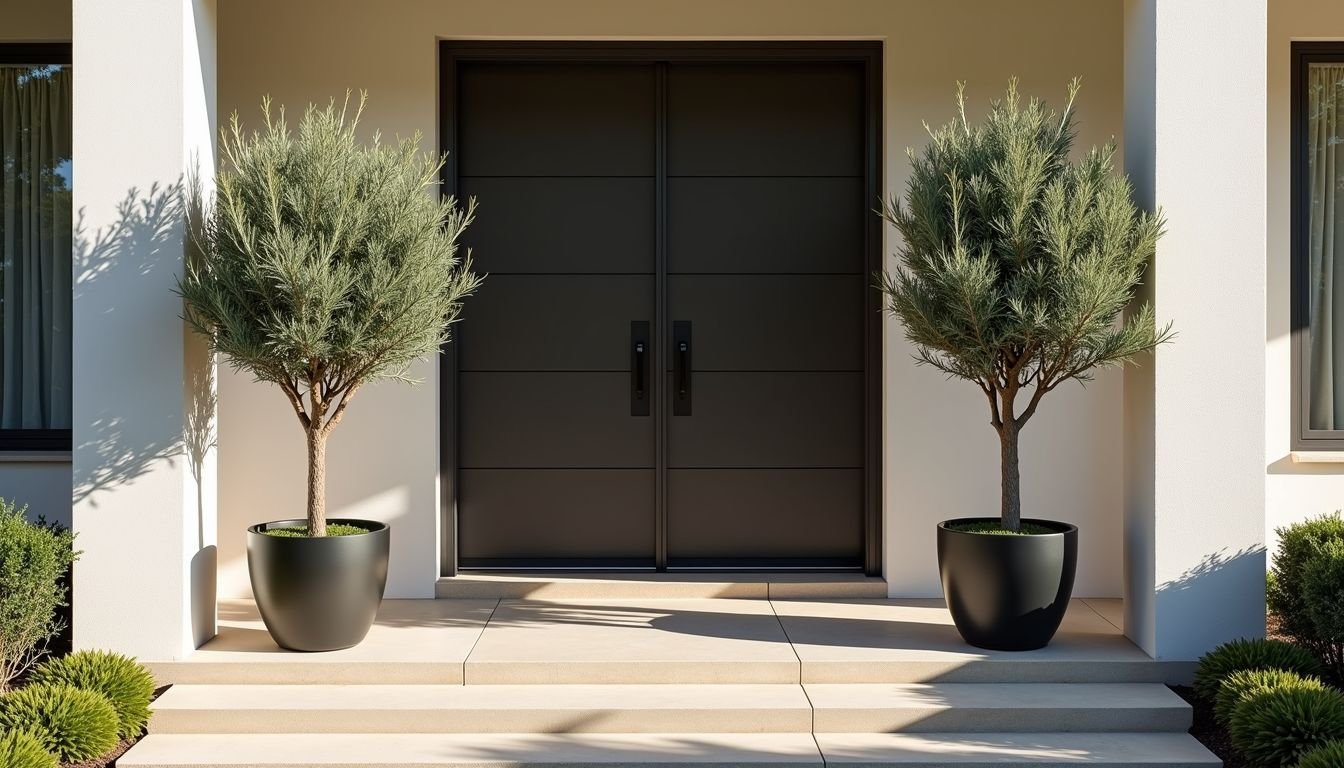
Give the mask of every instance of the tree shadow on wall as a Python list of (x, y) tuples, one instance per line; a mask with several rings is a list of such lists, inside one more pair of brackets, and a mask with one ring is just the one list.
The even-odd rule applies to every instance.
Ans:
[[(181, 179), (172, 184), (155, 184), (144, 190), (132, 187), (117, 204), (113, 222), (90, 233), (83, 208), (76, 218), (73, 254), (74, 299), (82, 341), (77, 352), (81, 374), (74, 384), (81, 391), (75, 399), (73, 500), (90, 514), (100, 512), (104, 495), (138, 481), (157, 467), (186, 462), (195, 482), (194, 511), (188, 498), (182, 498), (184, 524), (195, 533), (196, 552), (191, 561), (193, 624), (198, 645), (214, 633), (214, 585), (217, 555), (207, 532), (214, 523), (202, 489), (208, 456), (215, 445), (214, 416), (216, 405), (214, 370), (205, 345), (180, 322), (164, 321), (168, 304), (180, 315), (180, 300), (171, 293), (171, 275), (183, 261), (183, 236), (200, 228), (202, 210)], [(129, 370), (123, 355), (137, 345), (178, 345), (187, 362), (181, 379), (166, 379), (160, 370)], [(122, 378), (108, 383), (113, 391), (140, 388), (162, 397), (139, 398), (132, 407), (117, 397), (97, 397), (105, 376)], [(163, 286), (163, 296), (145, 296), (145, 280)]]
[[(1222, 550), (1205, 555), (1199, 562), (1176, 578), (1159, 585), (1156, 591), (1157, 609), (1160, 616), (1180, 616), (1186, 633), (1185, 643), (1193, 646), (1210, 648), (1235, 637), (1264, 635), (1266, 552), (1263, 546), (1258, 545), (1234, 551)], [(1258, 621), (1254, 626), (1236, 627), (1227, 625), (1227, 616), (1253, 613), (1238, 607), (1253, 603)]]

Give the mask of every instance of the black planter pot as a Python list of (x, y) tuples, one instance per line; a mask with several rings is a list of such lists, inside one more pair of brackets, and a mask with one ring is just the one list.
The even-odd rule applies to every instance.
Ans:
[(1035, 650), (1049, 644), (1066, 613), (1074, 584), (1077, 559), (1077, 527), (1070, 524), (1040, 519), (1022, 520), (1057, 532), (1037, 535), (1000, 535), (957, 531), (948, 526), (991, 521), (985, 518), (965, 518), (940, 522), (937, 532), (938, 559), (944, 596), (959, 634), (971, 645), (987, 649), (1013, 651)]
[(372, 625), (383, 595), (388, 571), (390, 532), (386, 523), (352, 519), (332, 519), (328, 524), (347, 524), (368, 530), (365, 534), (317, 538), (270, 536), (263, 532), (271, 528), (306, 527), (306, 520), (283, 520), (251, 526), (247, 533), (247, 550), (250, 579), (258, 608), (271, 637), (283, 648), (298, 651), (328, 651), (351, 647), (362, 641)]

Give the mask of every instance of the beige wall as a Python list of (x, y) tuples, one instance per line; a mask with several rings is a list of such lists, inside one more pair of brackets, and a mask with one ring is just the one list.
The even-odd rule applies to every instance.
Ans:
[(1267, 403), (1266, 415), (1267, 453), (1266, 522), (1271, 534), (1270, 551), (1274, 548), (1273, 529), (1293, 521), (1344, 508), (1344, 463), (1295, 464), (1290, 456), (1291, 394), (1290, 297), (1290, 47), (1293, 40), (1344, 40), (1344, 6), (1334, 0), (1271, 0), (1270, 5), (1268, 51), (1268, 140), (1267, 331), (1266, 363)]
[[(69, 455), (56, 456), (42, 455), (20, 457), (0, 455), (0, 496), (29, 506), (30, 514), (43, 516), (49, 520), (68, 525), (71, 521), (71, 501), (72, 485)], [(0, 42), (69, 42), (71, 38), (71, 4), (69, 0), (0, 0)]]
[[(362, 88), (371, 93), (366, 125), (392, 135), (422, 131), (433, 145), (437, 120), (437, 38), (857, 38), (885, 40), (885, 181), (888, 192), (902, 190), (908, 170), (904, 149), (925, 139), (921, 121), (939, 122), (951, 117), (953, 82), (965, 79), (976, 105), (1001, 91), (1009, 75), (1020, 76), (1025, 92), (1059, 99), (1070, 76), (1081, 75), (1085, 85), (1080, 105), (1083, 146), (1119, 135), (1123, 109), (1122, 12), (1120, 0), (925, 1), (867, 0), (564, 0), (405, 0), (393, 4), (355, 0), (230, 0), (219, 8), (219, 114), (237, 109), (251, 122), (263, 94), (292, 107)], [(933, 525), (943, 517), (997, 513), (998, 451), (981, 396), (970, 383), (946, 383), (938, 373), (915, 367), (898, 327), (888, 320), (884, 355), (885, 570), (894, 595), (938, 595)], [(331, 513), (389, 519), (394, 525), (390, 596), (430, 595), (437, 570), (437, 388), (433, 363), (417, 368), (423, 386), (379, 385), (361, 394), (330, 444)], [(1121, 380), (1105, 372), (1089, 387), (1069, 386), (1054, 394), (1023, 435), (1024, 508), (1029, 514), (1075, 521), (1083, 528), (1078, 594), (1116, 596), (1121, 590)], [(241, 594), (248, 589), (241, 531), (251, 522), (296, 514), (302, 507), (303, 454), (299, 431), (278, 392), (223, 371), (220, 382), (220, 595)]]

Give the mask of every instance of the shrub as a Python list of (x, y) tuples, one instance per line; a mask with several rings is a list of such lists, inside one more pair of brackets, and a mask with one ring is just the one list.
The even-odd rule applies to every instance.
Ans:
[(1305, 677), (1296, 673), (1279, 669), (1249, 669), (1235, 672), (1223, 680), (1216, 694), (1215, 701), (1215, 716), (1218, 722), (1226, 726), (1229, 722), (1236, 705), (1247, 696), (1266, 690), (1278, 688), (1303, 688), (1319, 690), (1324, 689), (1324, 685), (1319, 679), (1312, 677)]
[(75, 762), (100, 757), (118, 744), (118, 720), (115, 708), (102, 694), (65, 685), (33, 684), (14, 690), (0, 699), (0, 730), (26, 730), (39, 739), (47, 749), (63, 762)]
[(1235, 708), (1230, 720), (1230, 731), (1233, 745), (1251, 765), (1261, 768), (1292, 768), (1308, 752), (1329, 742), (1344, 739), (1344, 694), (1329, 689), (1273, 688), (1248, 695)]
[(61, 631), (64, 623), (57, 617), (56, 610), (64, 605), (67, 593), (62, 577), (76, 557), (73, 547), (73, 535), (62, 529), (28, 521), (25, 516), (26, 509), (0, 498), (0, 584), (5, 585), (0, 591), (0, 692), (6, 690), (12, 680), (25, 670), (45, 652), (46, 642)]
[(1272, 572), (1267, 584), (1267, 601), (1269, 609), (1279, 617), (1281, 630), (1315, 652), (1329, 667), (1337, 672), (1344, 669), (1344, 645), (1330, 642), (1320, 637), (1310, 610), (1306, 587), (1306, 574), (1310, 565), (1330, 542), (1344, 543), (1344, 520), (1336, 512), (1276, 529), (1280, 542), (1272, 561)]
[(144, 667), (129, 657), (105, 651), (79, 651), (63, 657), (49, 660), (39, 666), (32, 677), (35, 683), (62, 684), (103, 694), (113, 706), (119, 719), (119, 736), (132, 738), (142, 731), (150, 716), (150, 704), (155, 688), (154, 678)]
[(41, 740), (25, 731), (11, 730), (0, 735), (0, 766), (7, 768), (58, 768), (58, 762), (55, 756), (46, 750)]
[(1313, 639), (1322, 658), (1338, 678), (1344, 671), (1344, 655), (1339, 651), (1344, 650), (1344, 591), (1344, 541), (1329, 540), (1323, 543), (1318, 552), (1306, 562), (1303, 572), (1303, 594), (1305, 611), (1312, 627)]
[(1298, 768), (1338, 768), (1344, 765), (1344, 741), (1333, 741), (1312, 750), (1306, 754), (1298, 765)]
[(1207, 701), (1214, 701), (1224, 680), (1236, 672), (1247, 670), (1268, 670), (1273, 669), (1296, 673), (1305, 677), (1316, 677), (1321, 675), (1321, 664), (1309, 651), (1284, 641), (1269, 639), (1237, 639), (1221, 645), (1199, 659), (1193, 685), (1196, 693)]

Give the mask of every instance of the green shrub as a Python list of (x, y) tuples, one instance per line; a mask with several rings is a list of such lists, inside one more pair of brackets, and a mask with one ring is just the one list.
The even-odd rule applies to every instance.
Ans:
[(26, 509), (0, 498), (0, 583), (4, 588), (0, 590), (0, 692), (5, 691), (13, 680), (44, 653), (46, 642), (61, 631), (63, 624), (55, 612), (65, 603), (67, 591), (62, 578), (75, 558), (72, 534), (58, 528), (28, 521), (25, 516)]
[(1344, 672), (1340, 662), (1344, 657), (1340, 652), (1344, 647), (1344, 601), (1344, 541), (1329, 540), (1323, 543), (1317, 553), (1306, 562), (1303, 572), (1303, 595), (1306, 614), (1312, 625), (1313, 639), (1325, 662), (1337, 676)]
[(1321, 673), (1321, 665), (1313, 653), (1285, 641), (1268, 639), (1237, 639), (1222, 645), (1200, 658), (1193, 683), (1196, 693), (1207, 701), (1214, 701), (1223, 681), (1235, 672), (1257, 669), (1275, 669), (1296, 673), (1305, 677), (1318, 677)]
[(1302, 762), (1297, 764), (1297, 768), (1340, 768), (1340, 765), (1344, 765), (1344, 741), (1332, 741), (1327, 744), (1323, 744), (1302, 756)]
[(37, 683), (64, 684), (102, 694), (112, 704), (118, 715), (120, 737), (132, 737), (138, 735), (148, 722), (151, 702), (155, 688), (154, 678), (146, 669), (132, 658), (106, 651), (79, 651), (63, 657), (47, 660), (35, 670), (33, 681)]
[(50, 752), (63, 762), (74, 762), (96, 758), (108, 752), (118, 744), (118, 717), (113, 705), (100, 693), (78, 689), (68, 685), (33, 684), (12, 691), (0, 699), (0, 730), (26, 730), (38, 738)]
[(1233, 745), (1251, 765), (1260, 768), (1293, 768), (1306, 753), (1329, 742), (1344, 739), (1344, 694), (1328, 689), (1315, 690), (1303, 688), (1275, 688), (1249, 694), (1235, 707), (1230, 720), (1230, 731)]
[(1223, 680), (1215, 698), (1215, 716), (1218, 722), (1226, 726), (1229, 722), (1236, 705), (1247, 696), (1266, 690), (1278, 688), (1303, 688), (1319, 690), (1324, 689), (1324, 684), (1316, 677), (1306, 677), (1294, 672), (1277, 669), (1250, 669), (1235, 672)]
[(1344, 741), (1333, 741), (1312, 750), (1306, 754), (1298, 765), (1298, 768), (1339, 768), (1344, 765)]
[(0, 735), (0, 766), (7, 768), (58, 768), (58, 762), (55, 756), (49, 753), (38, 738), (25, 731), (11, 730)]
[(1313, 651), (1332, 669), (1338, 671), (1344, 670), (1344, 645), (1330, 642), (1319, 635), (1309, 607), (1310, 603), (1306, 588), (1306, 575), (1311, 562), (1318, 557), (1330, 542), (1344, 543), (1344, 519), (1336, 512), (1276, 529), (1280, 545), (1272, 560), (1271, 575), (1267, 584), (1267, 601), (1269, 609), (1278, 617), (1282, 631)]

